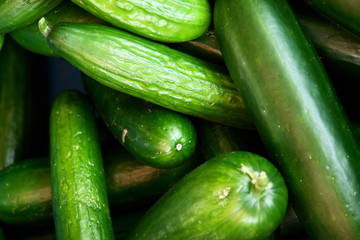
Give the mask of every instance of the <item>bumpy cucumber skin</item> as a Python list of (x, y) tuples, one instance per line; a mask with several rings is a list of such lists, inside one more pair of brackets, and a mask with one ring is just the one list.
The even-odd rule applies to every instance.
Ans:
[(340, 25), (349, 31), (360, 37), (360, 2), (356, 0), (305, 0), (310, 6), (316, 10), (325, 17), (336, 23)]
[[(38, 21), (36, 21), (29, 25), (15, 30), (9, 33), (14, 40), (20, 45), (26, 49), (32, 52), (43, 55), (48, 56), (55, 57), (59, 57), (47, 43), (46, 38), (40, 33), (38, 25)], [(54, 8), (45, 15), (48, 20), (52, 24), (59, 22), (73, 22), (84, 23), (103, 24), (107, 24), (106, 22), (98, 18), (87, 12), (70, 1), (64, 1)]]
[[(129, 240), (136, 239), (171, 239), (175, 240), (186, 239), (227, 239), (264, 239), (270, 236), (280, 224), (286, 212), (288, 198), (286, 185), (279, 171), (266, 159), (250, 152), (232, 152), (219, 155), (207, 161), (189, 173), (178, 182), (156, 203), (147, 211), (129, 236)], [(253, 171), (265, 171), (273, 186), (257, 195), (253, 190), (250, 177), (240, 170), (243, 166), (249, 167)]]
[(181, 42), (191, 40), (200, 36), (206, 31), (210, 24), (212, 15), (210, 6), (207, 0), (167, 0), (163, 1), (145, 0), (118, 0), (110, 2), (99, 0), (71, 0), (76, 4), (96, 16), (120, 28), (150, 39), (162, 42)]
[(83, 94), (75, 90), (65, 90), (57, 96), (52, 106), (50, 116), (50, 149), (51, 171), (51, 183), (53, 195), (53, 208), (56, 231), (57, 239), (113, 239), (113, 234), (108, 203), (102, 159), (98, 137), (94, 113), (92, 107), (87, 99)]
[(0, 171), (0, 220), (10, 224), (25, 224), (29, 225), (36, 224), (42, 224), (52, 219), (52, 201), (50, 177), (50, 163), (49, 159), (28, 159), (14, 164)]
[(49, 11), (55, 7), (64, 0), (38, 0), (34, 1), (14, 0), (2, 0), (0, 3), (0, 33), (8, 33), (14, 30), (28, 25), (34, 22), (43, 16)]
[(279, 166), (287, 182), (294, 206), (301, 222), (312, 239), (357, 239), (360, 235), (360, 214), (358, 206), (360, 199), (360, 161), (359, 148), (350, 130), (349, 122), (336, 96), (326, 73), (313, 49), (308, 42), (286, 1), (242, 1), (220, 0), (216, 2), (214, 16), (215, 28), (225, 61), (232, 76), (254, 117), (254, 121), (261, 136), (270, 153)]
[(112, 133), (125, 148), (138, 159), (151, 166), (159, 168), (171, 168), (180, 165), (189, 159), (195, 150), (197, 139), (195, 127), (191, 121), (185, 116), (170, 110), (120, 92), (105, 86), (87, 76), (83, 76), (85, 86), (97, 110)]
[(68, 23), (60, 23), (50, 27), (44, 18), (39, 21), (40, 30), (47, 38), (50, 44), (65, 59), (87, 75), (107, 86), (172, 110), (213, 121), (235, 126), (241, 128), (253, 128), (253, 122), (243, 101), (228, 74), (225, 68), (216, 65), (193, 57), (165, 46), (110, 27), (90, 24)]
[(27, 121), (30, 121), (28, 109), (29, 110), (30, 105), (29, 96), (29, 90), (30, 80), (29, 75), (30, 71), (28, 62), (29, 58), (25, 50), (23, 49), (8, 36), (6, 36), (5, 39), (4, 44), (0, 52), (0, 133), (0, 169), (10, 165), (13, 163), (22, 159), (24, 155), (25, 141), (28, 130)]

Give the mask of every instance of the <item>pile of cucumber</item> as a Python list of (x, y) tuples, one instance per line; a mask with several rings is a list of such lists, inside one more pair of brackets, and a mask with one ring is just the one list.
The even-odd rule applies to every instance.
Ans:
[[(17, 239), (111, 240), (115, 239), (144, 240), (259, 240), (312, 239), (360, 240), (360, 120), (356, 111), (360, 73), (360, 4), (350, 0), (304, 0), (300, 1), (272, 0), (251, 1), (241, 0), (148, 0), (138, 1), (68, 0), (0, 1), (0, 240)], [(70, 85), (55, 86), (53, 75)], [(75, 77), (66, 74), (69, 69), (76, 73)], [(62, 67), (54, 66), (53, 62), (62, 63)]]

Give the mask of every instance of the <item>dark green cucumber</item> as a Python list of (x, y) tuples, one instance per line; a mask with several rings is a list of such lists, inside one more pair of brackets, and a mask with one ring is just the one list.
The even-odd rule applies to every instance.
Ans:
[(305, 0), (310, 6), (316, 10), (325, 17), (343, 27), (352, 33), (360, 37), (360, 2), (356, 0)]
[(4, 37), (5, 35), (4, 34), (0, 34), (0, 52), (4, 41)]
[(108, 202), (102, 159), (94, 112), (90, 103), (81, 92), (74, 90), (65, 90), (56, 97), (51, 108), (50, 119), (50, 143), (51, 183), (53, 199), (53, 208), (57, 239), (113, 239), (113, 233)]
[(152, 239), (156, 240), (167, 239), (177, 240), (184, 239), (227, 239), (264, 239), (270, 236), (277, 228), (285, 215), (288, 198), (286, 185), (279, 171), (266, 159), (258, 155), (248, 152), (232, 152), (221, 154), (205, 162), (181, 179), (150, 208), (138, 222), (128, 239)]
[(195, 127), (191, 121), (185, 116), (170, 110), (120, 92), (103, 85), (87, 76), (83, 76), (84, 84), (99, 114), (113, 134), (124, 147), (133, 155), (138, 159), (151, 166), (159, 168), (171, 168), (180, 165), (189, 159), (195, 150), (197, 139)]
[(278, 0), (257, 1), (235, 0), (217, 0), (214, 11), (215, 29), (227, 67), (234, 81), (245, 100), (261, 137), (270, 154), (279, 167), (286, 180), (294, 207), (300, 221), (312, 239), (357, 239), (360, 235), (360, 212), (358, 206), (360, 199), (360, 150), (350, 129), (349, 121), (337, 97), (326, 73), (316, 53), (307, 40), (294, 14), (286, 1)]
[(14, 30), (28, 25), (34, 22), (40, 18), (49, 11), (58, 5), (63, 0), (38, 0), (34, 1), (14, 0), (2, 0), (0, 3), (0, 34), (10, 32)]
[(120, 28), (153, 40), (164, 42), (181, 42), (191, 40), (200, 36), (206, 31), (210, 23), (212, 14), (208, 0), (166, 0), (162, 1), (150, 0), (116, 0), (110, 3), (99, 0), (71, 0), (75, 3), (94, 15)]
[(4, 44), (0, 52), (0, 133), (0, 169), (10, 165), (17, 161), (22, 160), (24, 154), (27, 136), (29, 129), (27, 125), (30, 120), (29, 116), (30, 100), (29, 94), (30, 78), (29, 76), (30, 72), (29, 57), (26, 51), (16, 43), (7, 35), (5, 38)]
[[(38, 26), (38, 22), (36, 21), (29, 25), (15, 30), (10, 33), (11, 37), (20, 45), (29, 51), (44, 55), (46, 56), (59, 57), (47, 43), (46, 39), (40, 32)], [(96, 24), (107, 24), (106, 22), (98, 18), (87, 12), (70, 1), (64, 1), (50, 11), (45, 15), (48, 20), (52, 23), (63, 22), (95, 23)]]
[(22, 224), (27, 225), (42, 224), (52, 219), (52, 202), (50, 176), (50, 163), (49, 159), (27, 159), (25, 160), (14, 164), (0, 171), (0, 220), (9, 224)]

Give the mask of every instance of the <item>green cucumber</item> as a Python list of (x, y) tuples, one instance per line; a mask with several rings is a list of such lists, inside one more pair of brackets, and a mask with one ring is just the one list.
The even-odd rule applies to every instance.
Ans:
[(0, 34), (0, 52), (4, 41), (4, 37), (5, 35), (4, 34)]
[(162, 42), (181, 42), (194, 39), (202, 35), (207, 29), (211, 20), (211, 9), (207, 0), (165, 0), (161, 1), (153, 0), (115, 0), (110, 3), (102, 0), (71, 0), (75, 3), (87, 11), (117, 27), (150, 39)]
[(20, 224), (27, 225), (42, 224), (52, 219), (52, 202), (50, 176), (50, 163), (49, 159), (40, 159), (28, 159), (14, 164), (0, 171), (0, 220), (9, 224)]
[[(46, 39), (40, 32), (38, 26), (38, 22), (36, 21), (29, 25), (15, 30), (10, 33), (11, 37), (20, 45), (26, 49), (37, 54), (41, 54), (46, 56), (59, 57), (47, 43)], [(85, 23), (106, 24), (106, 22), (98, 18), (87, 12), (70, 1), (64, 1), (50, 11), (45, 15), (48, 20), (53, 23), (62, 22), (74, 22)]]
[(29, 114), (30, 106), (30, 71), (29, 57), (28, 53), (8, 36), (6, 36), (3, 46), (0, 52), (0, 133), (0, 169), (10, 165), (17, 161), (22, 160), (26, 146), (26, 141), (29, 130), (28, 124), (30, 120)]
[(229, 125), (234, 125), (240, 128), (253, 128), (253, 122), (244, 103), (225, 68), (203, 60), (198, 59), (155, 42), (150, 41), (111, 27), (99, 25), (74, 23), (59, 23), (50, 27), (44, 17), (39, 22), (40, 31), (46, 36), (50, 44), (62, 57), (88, 76), (107, 86), (172, 110), (206, 119), (212, 121), (219, 122)]
[(170, 239), (174, 240), (181, 239), (222, 239), (226, 240), (235, 239), (264, 239), (270, 236), (277, 229), (285, 214), (288, 200), (287, 190), (284, 180), (278, 170), (266, 159), (254, 153), (240, 151), (221, 154), (205, 162), (181, 179), (150, 208), (139, 221), (128, 238), (129, 240), (136, 239)]
[(14, 30), (28, 25), (34, 22), (40, 18), (45, 14), (56, 6), (64, 0), (38, 0), (34, 1), (14, 0), (2, 0), (0, 3), (0, 34), (10, 32)]
[(283, 174), (287, 182), (293, 205), (301, 223), (312, 239), (357, 239), (360, 235), (360, 212), (358, 206), (360, 199), (360, 150), (350, 129), (349, 121), (330, 82), (327, 74), (314, 50), (306, 38), (294, 14), (286, 1), (278, 0), (257, 1), (235, 0), (216, 0), (214, 13), (215, 29), (227, 67), (236, 85), (244, 98), (261, 137), (272, 158)]
[(84, 85), (92, 100), (97, 111), (113, 134), (124, 147), (139, 160), (151, 166), (159, 168), (171, 168), (180, 165), (189, 159), (195, 150), (197, 138), (195, 128), (191, 120), (181, 114), (120, 92), (103, 85), (87, 76), (84, 76)]
[(356, 0), (305, 0), (309, 5), (325, 17), (337, 24), (338, 24), (352, 33), (360, 37), (360, 2)]
[(114, 236), (112, 228), (109, 208), (100, 146), (94, 112), (90, 103), (86, 97), (80, 92), (76, 90), (65, 90), (56, 97), (52, 105), (50, 115), (50, 151), (51, 173), (51, 182), (53, 201), (53, 208), (57, 239), (113, 239)]

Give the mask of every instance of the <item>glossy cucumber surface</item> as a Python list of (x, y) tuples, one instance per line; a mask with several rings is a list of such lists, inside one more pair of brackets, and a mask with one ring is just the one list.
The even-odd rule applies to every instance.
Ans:
[(331, 85), (327, 75), (316, 54), (303, 33), (289, 5), (284, 1), (248, 1), (218, 0), (215, 6), (215, 28), (226, 64), (234, 80), (245, 100), (264, 143), (286, 179), (293, 204), (300, 221), (312, 239), (357, 239), (360, 235), (360, 214), (358, 206), (360, 199), (360, 161), (359, 148), (350, 129), (349, 121)]
[(66, 90), (58, 94), (52, 105), (50, 115), (50, 150), (51, 172), (51, 183), (53, 199), (53, 208), (57, 239), (113, 239), (114, 236), (112, 228), (109, 208), (101, 153), (94, 112), (88, 100), (81, 92), (74, 90)]
[(48, 25), (44, 17), (39, 23), (40, 29), (54, 48), (65, 59), (87, 75), (107, 86), (117, 90), (167, 108), (186, 114), (195, 116), (209, 120), (235, 126), (241, 128), (253, 128), (253, 122), (243, 101), (229, 76), (227, 70), (223, 67), (198, 59), (155, 42), (150, 41), (111, 27), (90, 24), (68, 23), (60, 23), (53, 26)]
[[(47, 56), (59, 57), (47, 43), (46, 39), (40, 32), (38, 26), (38, 21), (31, 24), (24, 27), (19, 28), (15, 30), (10, 33), (11, 37), (20, 45), (26, 49), (35, 53)], [(64, 1), (50, 11), (45, 15), (49, 22), (53, 24), (60, 22), (74, 22), (85, 23), (102, 24), (106, 24), (106, 22), (98, 18), (79, 7), (70, 1)]]
[(52, 219), (52, 201), (50, 177), (50, 163), (49, 159), (26, 159), (26, 160), (13, 164), (0, 172), (0, 220), (9, 224), (30, 225), (43, 224)]
[(208, 0), (165, 0), (161, 1), (151, 0), (116, 0), (111, 2), (100, 0), (71, 0), (75, 3), (94, 15), (120, 28), (150, 39), (162, 42), (181, 42), (191, 40), (200, 36), (206, 31), (210, 23), (212, 14)]
[(264, 239), (269, 237), (281, 223), (286, 211), (288, 198), (286, 185), (280, 173), (268, 160), (255, 154), (247, 152), (232, 152), (219, 155), (207, 161), (189, 173), (178, 182), (149, 209), (139, 221), (128, 238), (129, 240), (136, 239), (171, 239), (175, 240), (186, 239), (250, 239)]
[(93, 79), (83, 76), (85, 86), (99, 114), (113, 134), (126, 149), (138, 159), (151, 166), (161, 168), (169, 168), (177, 166), (183, 163), (189, 159), (195, 150), (197, 139), (196, 131), (194, 126), (190, 119), (181, 114), (134, 97), (105, 86)]
[(4, 33), (8, 33), (18, 28), (26, 26), (34, 22), (60, 3), (63, 1), (61, 0), (38, 0), (34, 1), (12, 0), (2, 0), (0, 3), (0, 34)]
[(0, 133), (0, 169), (10, 165), (17, 161), (22, 160), (24, 154), (27, 136), (29, 129), (28, 123), (30, 122), (29, 112), (30, 104), (29, 91), (30, 93), (30, 65), (28, 61), (30, 59), (27, 52), (8, 36), (6, 36), (3, 46), (0, 52)]

